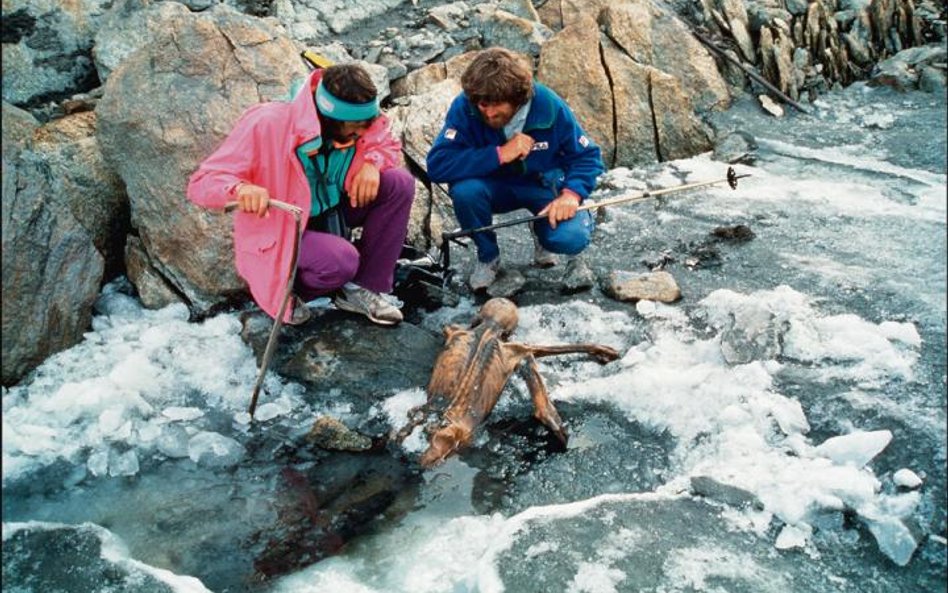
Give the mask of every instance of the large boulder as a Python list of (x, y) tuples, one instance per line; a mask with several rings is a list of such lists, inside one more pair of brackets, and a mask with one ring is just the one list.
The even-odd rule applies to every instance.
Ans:
[[(608, 9), (603, 13), (605, 21), (614, 23), (617, 36), (625, 45), (619, 47), (608, 38), (601, 38), (597, 22), (583, 18), (559, 32), (542, 47), (537, 77), (565, 99), (586, 131), (602, 147), (603, 159), (607, 167), (629, 166), (690, 156), (711, 149), (710, 135), (696, 115), (683, 79), (696, 75), (679, 68), (679, 77), (635, 59), (652, 60), (657, 45), (650, 41), (665, 34), (661, 29), (657, 34), (642, 18), (631, 19), (636, 13), (617, 11), (610, 18)], [(703, 94), (696, 90), (702, 87), (691, 82), (693, 91), (704, 97), (705, 105), (710, 107), (727, 101), (726, 88), (721, 96), (711, 90)], [(718, 88), (716, 83), (703, 88)]]
[(680, 19), (645, 2), (633, 2), (608, 7), (602, 14), (602, 21), (606, 32), (632, 59), (641, 64), (652, 66), (678, 79), (695, 109), (701, 111), (725, 109), (730, 103), (730, 94), (726, 84), (708, 50), (692, 36), (688, 28)]
[(43, 153), (35, 151), (33, 138), (40, 124), (24, 111), (3, 103), (2, 194), (2, 381), (4, 385), (14, 384), (51, 354), (78, 343), (89, 326), (93, 302), (99, 289), (105, 263), (90, 234), (73, 214), (70, 196), (62, 190), (61, 181), (56, 174), (57, 164), (49, 162)]
[(185, 5), (174, 1), (138, 0), (118, 0), (101, 19), (102, 24), (95, 37), (95, 42), (92, 53), (99, 79), (104, 83), (115, 68), (135, 51), (150, 42), (161, 29), (163, 23), (172, 16), (185, 16), (190, 12)]
[[(335, 310), (317, 308), (311, 320), (301, 326), (282, 326), (270, 368), (281, 376), (303, 384), (315, 394), (331, 394), (336, 402), (352, 404), (354, 413), (361, 413), (378, 402), (379, 396), (402, 390), (426, 387), (439, 352), (443, 344), (443, 337), (413, 324), (403, 323), (393, 327), (383, 327), (372, 323), (363, 317)], [(258, 360), (262, 359), (273, 323), (269, 316), (259, 311), (242, 314), (242, 337), (252, 348)]]
[(124, 60), (110, 75), (97, 110), (99, 117), (98, 135), (104, 155), (125, 182), (131, 205), (131, 220), (156, 271), (189, 301), (193, 311), (200, 314), (245, 290), (234, 269), (230, 218), (218, 212), (207, 212), (186, 200), (187, 181), (202, 159), (209, 155), (230, 131), (238, 117), (249, 106), (263, 101), (288, 98), (293, 81), (306, 76), (305, 66), (296, 57), (298, 49), (273, 23), (237, 13), (223, 5), (203, 13), (169, 15), (163, 20), (153, 40)]
[(615, 141), (613, 124), (615, 117), (610, 82), (600, 58), (600, 35), (597, 23), (590, 18), (584, 18), (564, 28), (543, 46), (537, 71), (537, 79), (551, 88), (568, 103), (585, 130), (600, 146), (607, 167), (615, 166)]
[(74, 114), (52, 121), (38, 129), (34, 137), (33, 149), (48, 165), (51, 175), (52, 188), (68, 205), (72, 214), (90, 236), (96, 248), (103, 257), (106, 267), (104, 280), (109, 280), (123, 272), (124, 245), (129, 223), (129, 204), (123, 183), (114, 170), (107, 165), (102, 155), (95, 135), (97, 119), (95, 112), (89, 111)]
[(2, 56), (3, 70), (2, 99), (20, 107), (32, 106), (94, 88), (98, 83), (90, 54), (99, 19), (109, 4), (110, 0), (87, 0), (80, 2), (63, 2), (51, 0), (4, 0), (2, 7), (3, 31)]

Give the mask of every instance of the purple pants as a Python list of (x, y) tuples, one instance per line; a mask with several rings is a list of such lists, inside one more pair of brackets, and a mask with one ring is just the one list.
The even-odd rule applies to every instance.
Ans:
[(361, 238), (354, 244), (341, 237), (327, 233), (305, 230), (301, 240), (296, 279), (296, 293), (306, 301), (334, 292), (350, 281), (375, 292), (386, 293), (392, 290), (395, 264), (400, 255), (407, 232), (407, 226), (415, 189), (414, 178), (405, 168), (395, 168), (382, 171), (377, 198), (366, 207), (354, 208), (350, 206), (347, 197), (343, 196), (343, 212), (349, 228), (363, 226)]

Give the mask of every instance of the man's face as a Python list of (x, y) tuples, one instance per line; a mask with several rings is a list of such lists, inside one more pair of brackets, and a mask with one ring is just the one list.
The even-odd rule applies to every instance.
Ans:
[(517, 109), (514, 105), (509, 102), (486, 101), (482, 100), (477, 102), (477, 107), (487, 125), (494, 129), (501, 129), (511, 120)]
[(335, 139), (341, 142), (348, 142), (357, 140), (371, 124), (371, 120), (365, 120), (361, 121), (341, 121), (338, 132), (339, 138)]

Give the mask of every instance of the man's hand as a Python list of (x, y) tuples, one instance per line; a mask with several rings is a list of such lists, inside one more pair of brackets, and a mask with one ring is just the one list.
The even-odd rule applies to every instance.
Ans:
[(380, 173), (378, 168), (371, 163), (365, 162), (360, 170), (354, 176), (349, 194), (350, 198), (350, 206), (354, 208), (359, 207), (365, 207), (375, 200), (378, 194), (380, 182)]
[(251, 213), (256, 213), (258, 217), (263, 217), (268, 215), (268, 206), (270, 199), (269, 193), (266, 188), (253, 184), (242, 182), (237, 187), (236, 194), (238, 205), (241, 211)]
[(569, 220), (575, 216), (580, 203), (580, 198), (574, 193), (568, 190), (563, 190), (560, 195), (539, 212), (538, 215), (547, 215), (550, 226), (555, 229), (559, 221)]
[(506, 164), (517, 160), (526, 158), (529, 154), (534, 144), (534, 138), (521, 132), (516, 134), (500, 148), (499, 152), (501, 164)]

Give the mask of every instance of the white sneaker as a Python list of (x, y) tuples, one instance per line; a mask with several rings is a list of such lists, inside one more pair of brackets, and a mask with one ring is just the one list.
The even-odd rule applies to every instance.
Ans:
[(555, 254), (544, 249), (540, 243), (534, 229), (533, 224), (531, 224), (530, 227), (534, 245), (534, 263), (537, 267), (546, 268), (554, 266), (557, 262), (557, 258)]
[(488, 288), (495, 281), (500, 265), (500, 259), (499, 256), (490, 262), (485, 263), (478, 260), (475, 264), (469, 279), (469, 284), (472, 290), (476, 291)]
[(342, 288), (341, 292), (334, 300), (335, 305), (340, 309), (364, 315), (374, 323), (382, 325), (393, 325), (403, 321), (403, 316), (399, 309), (380, 294), (354, 284), (348, 284)]

